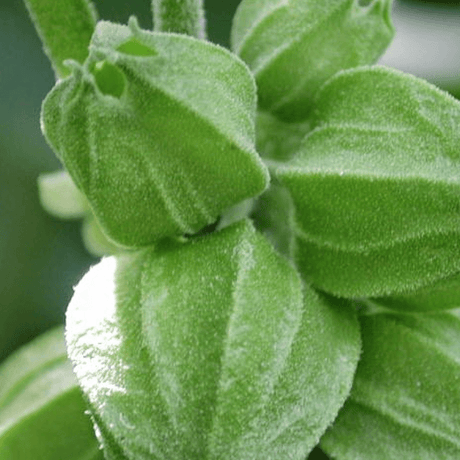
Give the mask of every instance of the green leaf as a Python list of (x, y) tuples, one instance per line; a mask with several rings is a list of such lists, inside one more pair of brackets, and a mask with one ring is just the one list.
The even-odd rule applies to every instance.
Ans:
[(93, 431), (91, 421), (85, 413), (86, 406), (67, 357), (64, 341), (63, 327), (59, 326), (37, 338), (11, 355), (0, 367), (0, 460), (34, 460), (39, 459), (54, 460), (102, 460), (103, 456)]
[(93, 3), (89, 0), (24, 0), (38, 34), (44, 46), (44, 50), (49, 59), (58, 78), (62, 78), (70, 75), (70, 70), (63, 62), (69, 59), (83, 63), (88, 55), (88, 48), (96, 23), (97, 14)]
[(226, 227), (230, 225), (246, 218), (250, 215), (254, 208), (255, 203), (255, 199), (251, 198), (239, 203), (232, 207), (227, 209), (220, 219), (216, 227), (217, 231), (221, 230)]
[(289, 123), (281, 121), (274, 116), (266, 112), (258, 111), (256, 119), (256, 135), (257, 133), (256, 146), (257, 150), (269, 165), (276, 164), (276, 162), (283, 162), (291, 159), (300, 146), (303, 139), (311, 129), (311, 124), (309, 121), (297, 123)]
[(376, 62), (393, 38), (393, 29), (390, 16), (392, 0), (242, 0), (234, 18), (232, 33), (232, 48), (250, 67), (256, 78), (259, 94), (260, 107), (286, 120), (301, 120), (307, 117), (312, 108), (316, 93), (326, 80), (340, 70)]
[(256, 228), (263, 233), (276, 249), (290, 260), (294, 259), (295, 235), (294, 231), (295, 223), (295, 212), (294, 205), (289, 193), (284, 187), (277, 183), (272, 183), (269, 189), (260, 196), (256, 203), (252, 216)]
[(132, 19), (129, 27), (103, 22), (99, 23), (92, 41), (90, 56), (83, 67), (75, 65), (72, 76), (57, 84), (44, 101), (42, 112), (42, 123), (45, 136), (81, 191), (85, 194), (104, 233), (114, 242), (127, 247), (145, 246), (162, 237), (196, 232), (216, 220), (225, 209), (262, 192), (268, 184), (268, 172), (254, 148), (255, 139), (254, 124), (256, 101), (255, 85), (249, 70), (238, 58), (222, 48), (203, 41), (185, 36), (142, 31)]
[(204, 1), (202, 0), (152, 0), (152, 8), (154, 23), (154, 30), (157, 32), (170, 32), (186, 34), (197, 38), (206, 39)]
[(458, 272), (452, 276), (447, 277), (433, 283), (426, 287), (407, 292), (390, 297), (382, 297), (374, 299), (379, 303), (393, 309), (411, 311), (432, 311), (436, 310), (457, 308), (460, 304), (460, 274)]
[(350, 296), (375, 296), (407, 294), (460, 273), (460, 157), (460, 102), (424, 81), (403, 73), (381, 67), (365, 67), (338, 73), (323, 88), (317, 100), (317, 108), (312, 118), (315, 128), (306, 138), (293, 160), (277, 169), (277, 178), (289, 189), (296, 208), (299, 265), (307, 278), (320, 288), (337, 295)]
[(100, 257), (118, 253), (124, 249), (115, 244), (106, 237), (100, 227), (97, 221), (93, 215), (89, 214), (83, 221), (81, 230), (82, 238), (85, 247), (90, 254), (96, 257)]
[(107, 458), (150, 459), (296, 459), (303, 460), (335, 417), (349, 392), (360, 349), (359, 329), (353, 310), (343, 302), (318, 297), (310, 288), (304, 287), (297, 273), (246, 220), (213, 234), (194, 238), (186, 242), (163, 242), (154, 249), (104, 260), (87, 274), (77, 287), (67, 313), (67, 336), (70, 355), (81, 385), (90, 402), (92, 413), (100, 428), (104, 444), (114, 453)]
[(321, 440), (321, 447), (336, 460), (375, 460), (403, 458), (409, 460), (455, 460), (460, 458), (460, 394), (458, 390), (460, 378), (460, 313), (456, 312), (426, 315), (391, 315), (381, 314), (362, 318), (361, 322), (363, 338), (363, 355), (359, 364), (351, 395), (340, 412), (333, 426)]
[(38, 186), (40, 203), (45, 210), (53, 216), (62, 219), (76, 219), (84, 217), (90, 210), (89, 206), (85, 198), (75, 185), (69, 175), (66, 171), (61, 170), (51, 173), (47, 173), (41, 174), (38, 178)]

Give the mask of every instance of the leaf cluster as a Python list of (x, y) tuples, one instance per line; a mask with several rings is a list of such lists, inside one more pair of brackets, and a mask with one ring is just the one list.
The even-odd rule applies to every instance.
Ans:
[[(72, 404), (62, 395), (71, 393), (88, 410), (106, 460), (177, 459), (302, 460), (323, 451), (336, 460), (453, 459), (460, 458), (460, 318), (458, 308), (460, 299), (460, 102), (425, 81), (375, 63), (393, 37), (389, 0), (242, 0), (234, 17), (229, 51), (205, 40), (204, 10), (200, 1), (153, 0), (154, 31), (141, 30), (133, 17), (127, 26), (99, 21), (90, 37), (77, 33), (77, 19), (64, 22), (77, 42), (67, 48), (44, 1), (27, 3), (55, 69), (65, 69), (42, 105), (42, 132), (67, 171), (39, 178), (40, 197), (46, 209), (61, 217), (85, 217), (86, 242), (95, 253), (113, 253), (91, 269), (78, 285), (67, 312), (66, 339), (68, 352), (83, 398), (65, 359), (64, 386), (45, 393), (39, 379), (49, 381), (52, 353), (38, 341), (0, 367), (6, 397), (0, 392), (0, 460), (21, 449), (19, 434), (38, 444), (36, 427), (44, 420), (73, 420)], [(88, 2), (62, 2), (62, 13), (78, 3), (78, 18), (90, 25), (95, 11)], [(75, 446), (100, 457), (94, 436), (82, 437)], [(29, 387), (37, 390), (42, 409), (33, 412), (27, 398)], [(62, 458), (83, 458), (69, 447), (57, 448)], [(10, 408), (16, 406), (32, 414), (26, 421)], [(28, 453), (17, 454), (17, 460), (32, 458)], [(55, 431), (42, 436), (53, 443)], [(82, 424), (73, 434), (87, 433)], [(21, 369), (28, 354), (34, 358)]]

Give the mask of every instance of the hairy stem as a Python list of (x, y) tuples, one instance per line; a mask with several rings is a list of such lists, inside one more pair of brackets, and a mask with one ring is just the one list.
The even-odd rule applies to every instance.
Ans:
[(70, 70), (62, 63), (66, 60), (71, 59), (83, 63), (88, 54), (88, 46), (95, 27), (97, 16), (96, 9), (90, 0), (24, 0), (26, 6), (44, 47), (45, 52), (51, 62), (57, 78), (62, 78), (70, 74)]
[(152, 0), (152, 8), (154, 20), (154, 30), (161, 32), (171, 32), (185, 34), (193, 36), (202, 39), (206, 39), (205, 24), (205, 17), (204, 13), (203, 0)]

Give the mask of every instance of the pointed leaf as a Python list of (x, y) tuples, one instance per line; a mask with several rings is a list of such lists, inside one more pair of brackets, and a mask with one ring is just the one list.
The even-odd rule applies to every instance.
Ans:
[(243, 0), (239, 6), (234, 19), (232, 31), (232, 48), (249, 66), (255, 75), (258, 87), (260, 107), (290, 121), (305, 119), (311, 110), (316, 93), (326, 80), (340, 70), (366, 64), (373, 64), (381, 55), (392, 39), (393, 29), (390, 16), (391, 0), (249, 0)]
[(289, 164), (278, 167), (277, 176), (289, 190), (295, 203), (300, 264), (306, 275), (320, 288), (338, 295), (351, 296), (376, 296), (407, 293), (424, 287), (460, 272), (460, 258), (456, 257), (460, 250), (460, 157), (460, 102), (424, 81), (403, 73), (377, 66), (356, 69), (339, 73), (324, 86), (319, 96), (314, 117), (315, 128), (305, 139), (294, 159)]
[(91, 421), (85, 413), (86, 406), (66, 354), (64, 340), (63, 327), (59, 326), (37, 338), (14, 353), (0, 367), (0, 460), (33, 460), (37, 459), (56, 460), (102, 460), (103, 456), (93, 431)]
[(145, 246), (163, 237), (195, 232), (216, 220), (225, 209), (262, 192), (268, 184), (268, 172), (254, 148), (255, 86), (250, 72), (238, 58), (222, 48), (187, 36), (141, 31), (133, 18), (129, 27), (103, 22), (99, 23), (92, 41), (90, 56), (83, 67), (75, 65), (72, 76), (57, 84), (44, 101), (42, 113), (42, 122), (44, 134), (79, 188), (85, 195), (104, 233), (114, 242), (127, 247)]
[(321, 447), (336, 460), (375, 460), (403, 458), (409, 460), (457, 460), (460, 456), (460, 393), (458, 389), (460, 378), (460, 316), (458, 312), (427, 315), (399, 316), (381, 314), (362, 318), (363, 355), (359, 364), (351, 395), (340, 412), (334, 424), (321, 441)]

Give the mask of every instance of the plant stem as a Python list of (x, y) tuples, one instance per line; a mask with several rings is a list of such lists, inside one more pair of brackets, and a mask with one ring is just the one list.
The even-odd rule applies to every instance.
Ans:
[(203, 0), (152, 0), (152, 8), (154, 20), (154, 30), (160, 32), (171, 32), (185, 34), (193, 36), (202, 39), (206, 38), (204, 9), (203, 4)]
[(88, 46), (95, 27), (97, 16), (96, 9), (90, 0), (24, 0), (26, 6), (40, 38), (44, 46), (44, 51), (50, 60), (57, 77), (62, 78), (70, 74), (70, 70), (62, 63), (66, 60), (71, 59), (83, 63), (88, 54)]

